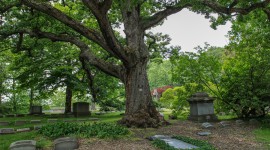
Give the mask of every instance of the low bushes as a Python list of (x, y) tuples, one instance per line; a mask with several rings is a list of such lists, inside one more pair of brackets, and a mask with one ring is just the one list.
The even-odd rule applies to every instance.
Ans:
[(113, 123), (91, 123), (93, 124), (87, 123), (82, 124), (65, 122), (59, 122), (61, 123), (49, 124), (47, 125), (42, 127), (38, 132), (43, 135), (52, 138), (57, 138), (63, 136), (72, 135), (76, 135), (85, 137), (89, 137), (108, 138), (115, 138), (129, 134), (129, 130), (126, 128)]

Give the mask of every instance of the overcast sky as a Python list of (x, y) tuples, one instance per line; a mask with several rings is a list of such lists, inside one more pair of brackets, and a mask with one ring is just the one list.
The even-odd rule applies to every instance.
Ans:
[(156, 27), (150, 30), (153, 32), (161, 32), (170, 36), (172, 40), (171, 43), (173, 45), (177, 45), (181, 46), (183, 51), (193, 51), (194, 47), (196, 47), (199, 45), (203, 47), (205, 42), (209, 43), (212, 46), (219, 46), (221, 47), (225, 45), (229, 42), (227, 38), (225, 37), (230, 29), (231, 25), (230, 23), (226, 23), (228, 24), (222, 26), (218, 26), (217, 30), (212, 29), (210, 26), (209, 20), (205, 19), (204, 16), (191, 12), (186, 9), (178, 13), (173, 15), (169, 16), (162, 26), (160, 26)]

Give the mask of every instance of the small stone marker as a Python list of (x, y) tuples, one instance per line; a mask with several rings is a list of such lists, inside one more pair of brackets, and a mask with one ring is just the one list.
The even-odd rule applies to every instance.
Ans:
[(230, 126), (230, 122), (226, 121), (221, 121), (219, 124), (223, 127)]
[(73, 150), (79, 148), (78, 140), (75, 138), (69, 137), (65, 137), (63, 138), (59, 138), (55, 140), (54, 141), (54, 150)]
[(0, 134), (11, 134), (15, 133), (14, 128), (1, 128), (0, 130)]
[(5, 121), (1, 121), (0, 124), (0, 126), (8, 126), (9, 124), (9, 122)]
[(20, 121), (16, 121), (15, 124), (16, 125), (23, 125), (27, 123), (29, 121), (21, 120)]
[(37, 130), (42, 129), (40, 128), (44, 125), (34, 125), (34, 130)]
[(237, 120), (235, 121), (237, 125), (241, 125), (245, 123), (244, 122), (243, 120)]
[(68, 119), (66, 120), (63, 121), (65, 122), (75, 122), (77, 120)]
[(215, 127), (211, 124), (207, 122), (203, 123), (202, 122), (202, 127), (205, 128), (211, 128)]
[(201, 136), (207, 136), (211, 134), (211, 132), (198, 132), (197, 134)]
[(29, 128), (21, 128), (23, 129), (18, 129), (15, 131), (20, 132), (27, 132), (32, 130)]
[(36, 150), (36, 141), (32, 140), (20, 140), (22, 141), (18, 141), (11, 143), (11, 144), (9, 148), (11, 149), (9, 150)]
[(165, 142), (169, 145), (177, 149), (195, 149), (200, 148), (196, 146), (182, 141), (177, 139), (171, 138), (170, 136), (160, 135), (156, 135), (149, 138), (151, 140), (159, 139)]
[(55, 123), (59, 120), (57, 119), (49, 119), (48, 118), (47, 123)]
[(31, 120), (30, 123), (34, 124), (38, 124), (41, 123), (41, 120)]

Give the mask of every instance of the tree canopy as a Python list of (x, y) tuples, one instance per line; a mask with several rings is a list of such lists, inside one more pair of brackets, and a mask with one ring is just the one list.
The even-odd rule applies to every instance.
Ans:
[[(164, 121), (156, 110), (151, 100), (151, 96), (146, 71), (146, 67), (152, 53), (149, 50), (149, 43), (146, 42), (147, 38), (147, 30), (155, 26), (160, 25), (165, 18), (186, 8), (196, 12), (204, 14), (207, 18), (211, 18), (214, 27), (227, 21), (234, 15), (246, 15), (255, 10), (259, 9), (270, 18), (269, 0), (251, 0), (247, 1), (229, 0), (161, 0), (156, 1), (150, 0), (81, 0), (63, 0), (59, 1), (43, 0), (2, 0), (0, 9), (1, 15), (1, 39), (7, 39), (11, 40), (11, 47), (16, 51), (30, 52), (36, 40), (44, 39), (48, 39), (54, 42), (65, 42), (76, 46), (80, 52), (79, 56), (86, 72), (89, 65), (95, 67), (107, 74), (121, 80), (125, 84), (126, 100), (126, 111), (124, 116), (120, 123), (130, 126), (147, 127), (155, 127)], [(125, 37), (121, 37), (116, 29), (122, 24), (124, 28)], [(212, 13), (218, 13), (219, 17), (212, 16)], [(100, 57), (105, 55), (108, 57)]]

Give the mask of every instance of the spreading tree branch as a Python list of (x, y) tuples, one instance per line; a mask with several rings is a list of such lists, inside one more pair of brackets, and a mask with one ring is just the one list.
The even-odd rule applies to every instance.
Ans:
[(112, 4), (112, 0), (106, 0), (102, 2), (100, 2), (97, 0), (82, 0), (85, 5), (86, 6), (87, 6), (92, 13), (93, 13), (97, 20), (101, 31), (102, 31), (103, 36), (105, 39), (108, 45), (115, 54), (120, 59), (125, 63), (128, 62), (127, 56), (126, 55), (121, 44), (120, 44), (115, 35), (111, 25), (107, 14)]
[(59, 10), (46, 3), (38, 2), (31, 0), (21, 0), (22, 4), (23, 4), (31, 8), (35, 9), (48, 15), (56, 19), (64, 24), (68, 26), (79, 33), (85, 37), (101, 46), (101, 47), (112, 55), (116, 57), (118, 57), (107, 44), (105, 40), (101, 34), (97, 31), (93, 29), (88, 28), (83, 25)]
[(9, 36), (16, 34), (27, 34), (31, 36), (31, 37), (35, 37), (40, 39), (44, 38), (49, 39), (53, 42), (68, 42), (77, 46), (81, 51), (80, 57), (83, 58), (89, 63), (102, 71), (107, 74), (113, 76), (117, 78), (119, 78), (121, 77), (120, 70), (121, 67), (118, 66), (107, 62), (95, 56), (95, 54), (91, 52), (89, 46), (83, 42), (79, 39), (65, 34), (58, 35), (53, 33), (43, 32), (39, 30), (19, 29), (20, 30), (15, 30), (8, 33), (1, 33), (0, 31), (0, 35), (2, 35), (0, 38), (6, 38)]

